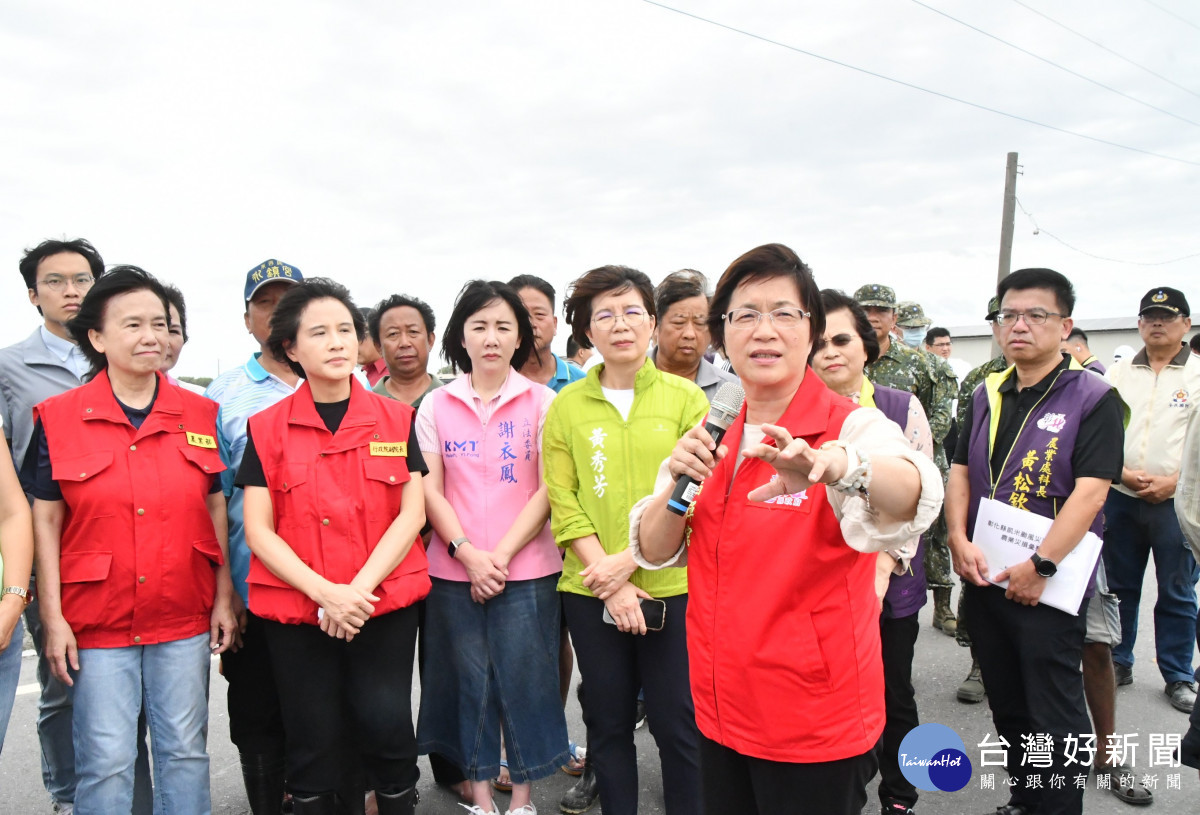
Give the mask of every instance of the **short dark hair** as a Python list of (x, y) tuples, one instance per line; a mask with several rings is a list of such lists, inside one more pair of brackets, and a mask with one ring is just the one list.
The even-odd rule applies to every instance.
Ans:
[(516, 319), (519, 343), (510, 362), (512, 369), (519, 370), (524, 366), (534, 349), (534, 337), (531, 319), (515, 288), (501, 281), (472, 280), (465, 284), (457, 297), (453, 311), (445, 327), (442, 342), (442, 354), (455, 370), (472, 373), (472, 362), (464, 346), (466, 321), (474, 314), (498, 300), (510, 306)]
[[(105, 264), (100, 254), (90, 242), (82, 238), (77, 238), (72, 240), (61, 240), (51, 239), (45, 240), (32, 249), (27, 249), (19, 264), (19, 270), (28, 290), (36, 290), (38, 265), (46, 258), (60, 253), (76, 253), (82, 255), (88, 261), (93, 278), (99, 280), (105, 273)], [(41, 307), (37, 306), (38, 312), (42, 313)]]
[(825, 329), (824, 309), (820, 291), (809, 267), (787, 246), (775, 242), (757, 247), (745, 253), (731, 263), (718, 282), (710, 302), (709, 324), (713, 347), (723, 352), (725, 336), (725, 314), (728, 310), (734, 290), (741, 284), (778, 277), (789, 277), (795, 282), (801, 301), (801, 307), (810, 313), (810, 333), (814, 351)]
[(380, 328), (383, 315), (394, 308), (405, 307), (411, 307), (419, 312), (425, 325), (427, 335), (435, 332), (436, 319), (433, 310), (425, 301), (402, 294), (394, 294), (379, 302), (374, 308), (368, 321), (368, 332), (377, 347), (380, 343)]
[(164, 290), (169, 304), (175, 306), (179, 316), (183, 339), (185, 344), (188, 342), (189, 336), (187, 330), (187, 323), (186, 308), (183, 294), (176, 286), (169, 284), (164, 284)]
[[(856, 332), (862, 340), (866, 353), (866, 364), (869, 365), (879, 358), (880, 346), (872, 326), (863, 307), (852, 297), (839, 290), (831, 289), (820, 290), (820, 300), (824, 316), (842, 310), (849, 311), (853, 320)], [(822, 344), (821, 337), (814, 337), (814, 349)]]
[(1189, 346), (1191, 350), (1200, 353), (1200, 333), (1199, 333), (1192, 336), (1189, 341)]
[(590, 327), (593, 310), (592, 304), (595, 298), (606, 293), (620, 294), (630, 290), (637, 290), (650, 317), (656, 317), (653, 285), (646, 274), (630, 267), (619, 265), (606, 265), (588, 271), (574, 281), (568, 289), (566, 301), (564, 305), (565, 317), (572, 330), (572, 336), (581, 348), (594, 348), (585, 331)]
[(556, 303), (556, 292), (553, 286), (547, 281), (537, 276), (530, 274), (523, 274), (514, 277), (506, 284), (515, 291), (519, 293), (523, 288), (532, 288), (542, 293), (550, 300), (552, 312)]
[(689, 269), (681, 269), (666, 276), (658, 285), (655, 290), (655, 307), (658, 315), (665, 315), (672, 305), (680, 301), (700, 296), (708, 300), (707, 279), (703, 274), (695, 270)]
[(1073, 327), (1068, 335), (1068, 341), (1077, 339), (1085, 345), (1089, 344), (1087, 335), (1083, 330), (1078, 327)]
[(89, 334), (90, 329), (102, 330), (108, 303), (115, 297), (135, 291), (146, 290), (154, 294), (163, 304), (164, 315), (169, 321), (169, 299), (163, 285), (152, 275), (137, 266), (121, 265), (114, 268), (102, 278), (98, 279), (83, 299), (76, 315), (67, 325), (68, 330), (91, 365), (87, 379), (91, 379), (107, 367), (107, 357), (93, 346)]
[(303, 379), (306, 375), (301, 365), (288, 357), (287, 351), (296, 341), (299, 331), (302, 314), (312, 302), (322, 299), (334, 299), (343, 304), (349, 311), (359, 343), (366, 337), (366, 322), (359, 308), (355, 305), (348, 289), (335, 281), (327, 278), (307, 278), (289, 287), (287, 292), (280, 298), (272, 314), (267, 342), (267, 349), (275, 359), (288, 365), (291, 370)]
[(1054, 294), (1059, 312), (1065, 317), (1070, 317), (1073, 312), (1076, 300), (1074, 288), (1069, 279), (1057, 271), (1046, 268), (1027, 268), (1012, 272), (1001, 280), (997, 287), (997, 298), (1002, 303), (1005, 296), (1009, 291), (1020, 291), (1034, 289), (1041, 289), (1050, 291)]
[(575, 340), (573, 336), (568, 336), (566, 344), (566, 354), (568, 358), (574, 357), (580, 350), (579, 344)]
[(932, 327), (926, 333), (924, 341), (925, 345), (932, 346), (937, 339), (944, 337), (950, 340), (951, 336), (949, 330), (943, 327)]

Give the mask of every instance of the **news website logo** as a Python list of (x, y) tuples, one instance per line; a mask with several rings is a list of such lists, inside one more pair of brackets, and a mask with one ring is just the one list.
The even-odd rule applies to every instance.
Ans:
[(902, 741), (898, 753), (899, 766), (905, 778), (918, 789), (925, 791), (958, 791), (968, 784), (972, 775), (972, 764), (965, 752), (965, 743), (954, 730), (942, 724), (926, 723), (912, 729)]

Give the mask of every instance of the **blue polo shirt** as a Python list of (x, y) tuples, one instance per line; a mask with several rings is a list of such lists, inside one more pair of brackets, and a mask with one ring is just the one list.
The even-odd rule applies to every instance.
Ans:
[(559, 357), (555, 356), (556, 364), (556, 371), (554, 376), (546, 385), (557, 393), (568, 384), (585, 378), (586, 374), (583, 370)]
[(246, 579), (249, 570), (250, 552), (245, 540), (243, 513), (243, 490), (234, 486), (234, 480), (246, 447), (248, 418), (253, 415), (291, 395), (295, 389), (263, 368), (259, 362), (260, 353), (255, 353), (244, 365), (221, 374), (207, 388), (204, 395), (218, 403), (217, 430), (218, 451), (227, 469), (221, 473), (222, 488), (228, 500), (230, 565), (234, 586), (244, 601), (248, 602)]

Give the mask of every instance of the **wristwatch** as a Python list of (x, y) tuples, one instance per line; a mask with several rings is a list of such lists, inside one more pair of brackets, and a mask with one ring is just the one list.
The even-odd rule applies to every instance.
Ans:
[(1032, 556), (1031, 560), (1038, 575), (1044, 578), (1049, 578), (1054, 576), (1057, 571), (1057, 565), (1052, 561), (1042, 557), (1035, 552)]
[(25, 587), (15, 586), (9, 586), (4, 588), (0, 595), (0, 599), (5, 595), (14, 594), (22, 598), (25, 604), (28, 605), (32, 599), (28, 591)]
[(458, 548), (463, 544), (469, 542), (469, 538), (465, 536), (461, 536), (450, 541), (447, 545), (449, 554), (451, 558), (455, 558)]

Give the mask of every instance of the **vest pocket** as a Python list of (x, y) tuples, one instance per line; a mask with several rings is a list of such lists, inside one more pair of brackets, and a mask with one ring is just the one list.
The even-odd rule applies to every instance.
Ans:
[(91, 551), (63, 553), (60, 557), (60, 583), (81, 583), (101, 581), (107, 579), (111, 568), (112, 552)]
[(188, 445), (178, 448), (184, 458), (203, 474), (211, 476), (218, 474), (226, 469), (217, 451), (209, 449)]
[(98, 551), (64, 552), (60, 557), (60, 581), (61, 603), (64, 614), (76, 634), (86, 630), (104, 627), (123, 615), (123, 605), (119, 600), (119, 590), (109, 581), (113, 556), (111, 552)]
[(214, 567), (222, 565), (224, 561), (219, 542), (214, 538), (208, 538), (195, 541), (193, 545), (194, 552), (211, 562)]
[(55, 481), (66, 482), (82, 482), (88, 480), (109, 467), (113, 462), (113, 452), (109, 450), (102, 450), (75, 457), (55, 460), (52, 456), (52, 476)]
[(406, 459), (399, 457), (369, 457), (362, 459), (363, 471), (366, 482), (363, 492), (364, 507), (368, 521), (390, 524), (399, 515), (402, 488), (404, 484), (411, 480), (411, 475), (407, 469)]

